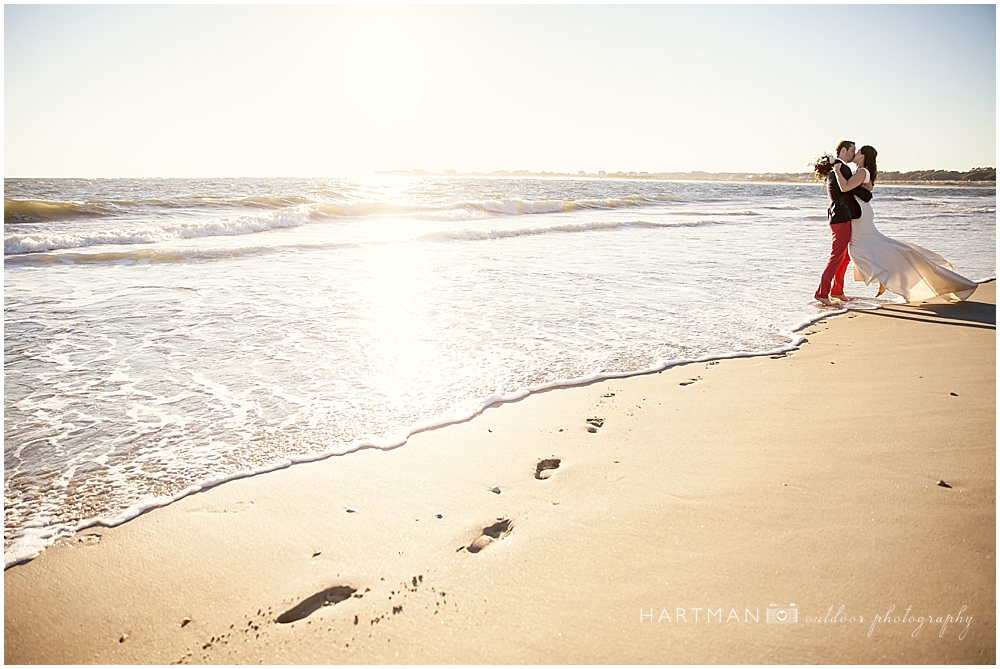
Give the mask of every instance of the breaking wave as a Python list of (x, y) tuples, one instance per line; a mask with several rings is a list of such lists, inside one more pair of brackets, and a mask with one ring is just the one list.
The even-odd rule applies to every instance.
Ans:
[(24, 223), (99, 217), (114, 215), (116, 212), (110, 203), (96, 203), (65, 201), (23, 200), (5, 200), (4, 204), (5, 224), (14, 223)]
[(291, 208), (263, 215), (247, 215), (204, 221), (172, 221), (145, 228), (111, 228), (103, 230), (63, 232), (31, 232), (6, 235), (4, 239), (4, 254), (9, 255), (41, 252), (101, 245), (120, 245), (143, 244), (200, 237), (245, 235), (276, 229), (297, 227), (306, 223), (312, 214), (308, 209)]
[(660, 223), (643, 221), (620, 222), (612, 221), (592, 222), (529, 228), (499, 229), (484, 230), (480, 229), (469, 229), (457, 231), (441, 231), (423, 235), (420, 239), (424, 241), (476, 241), (562, 233), (571, 233), (639, 228), (662, 228), (697, 227), (712, 225), (720, 225), (724, 223), (708, 220), (693, 222)]

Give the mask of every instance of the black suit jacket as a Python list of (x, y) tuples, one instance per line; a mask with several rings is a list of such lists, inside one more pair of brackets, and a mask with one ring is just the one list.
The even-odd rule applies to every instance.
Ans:
[[(827, 189), (831, 202), (828, 209), (828, 216), (830, 224), (847, 222), (861, 217), (861, 209), (856, 199), (859, 198), (867, 202), (871, 200), (871, 192), (861, 185), (845, 193), (840, 188), (835, 174), (831, 171), (827, 176)], [(849, 179), (853, 175), (850, 169), (844, 162), (837, 162), (833, 168), (840, 170), (845, 179)]]

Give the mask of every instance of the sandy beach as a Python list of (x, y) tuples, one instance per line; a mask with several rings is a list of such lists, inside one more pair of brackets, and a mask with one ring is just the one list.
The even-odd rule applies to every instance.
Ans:
[(995, 283), (990, 282), (963, 304), (895, 306), (834, 316), (802, 331), (809, 341), (790, 355), (690, 364), (643, 376), (548, 392), (487, 410), (471, 421), (421, 433), (391, 452), (369, 450), (227, 483), (113, 528), (90, 528), (5, 573), (5, 663), (995, 663)]

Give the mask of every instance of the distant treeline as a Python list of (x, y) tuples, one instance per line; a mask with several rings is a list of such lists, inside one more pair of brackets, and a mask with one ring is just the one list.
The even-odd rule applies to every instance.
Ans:
[[(454, 170), (448, 170), (438, 173), (421, 170), (396, 170), (376, 173), (382, 175), (408, 176), (483, 177), (604, 178), (621, 179), (688, 180), (776, 182), (815, 182), (812, 172), (796, 173), (711, 173), (702, 171), (661, 173), (635, 172), (604, 172), (590, 173), (581, 171), (576, 173), (536, 172), (525, 170), (500, 170), (488, 173), (481, 172), (459, 173)], [(964, 182), (985, 185), (996, 180), (996, 167), (979, 167), (963, 172), (944, 170), (925, 170), (905, 172), (885, 171), (879, 173), (878, 180), (885, 182)]]
[(969, 171), (963, 172), (940, 170), (928, 170), (905, 172), (879, 172), (878, 176), (879, 180), (890, 181), (968, 181), (973, 182), (996, 181), (996, 167), (978, 167)]

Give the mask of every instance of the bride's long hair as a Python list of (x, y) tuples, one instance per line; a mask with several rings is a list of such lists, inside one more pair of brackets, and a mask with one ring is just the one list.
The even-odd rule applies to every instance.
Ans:
[(863, 145), (858, 152), (864, 155), (864, 167), (869, 171), (872, 183), (874, 183), (878, 173), (876, 161), (877, 156), (877, 152), (875, 148), (869, 145)]

